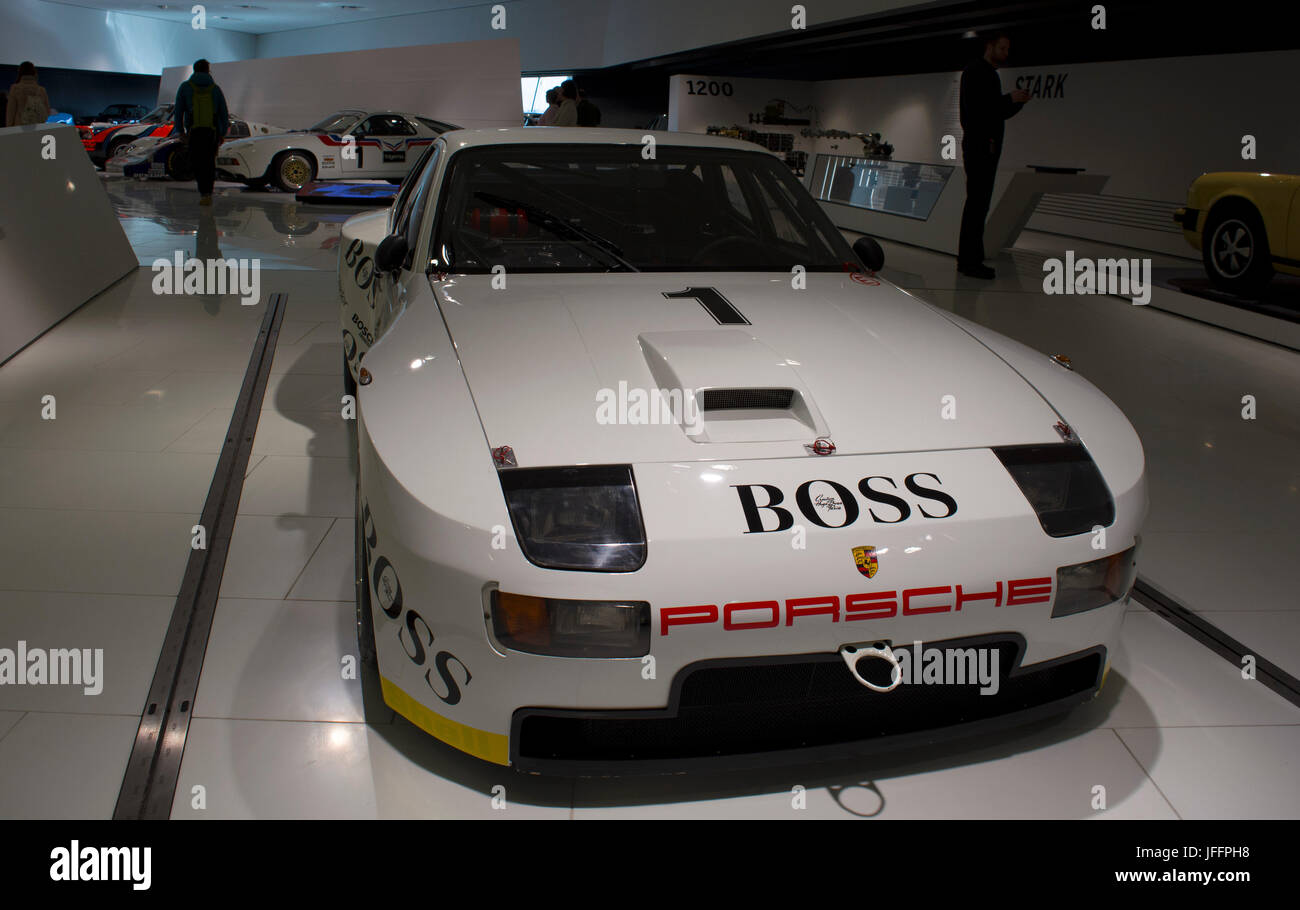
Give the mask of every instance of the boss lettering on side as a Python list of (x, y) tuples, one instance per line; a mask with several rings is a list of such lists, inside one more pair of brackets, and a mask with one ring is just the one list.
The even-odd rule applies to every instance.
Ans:
[[(959, 509), (956, 500), (941, 489), (941, 479), (934, 473), (916, 472), (905, 476), (901, 486), (891, 477), (880, 475), (864, 476), (857, 484), (857, 491), (865, 501), (865, 512), (877, 524), (901, 523), (916, 515), (926, 519), (950, 518)], [(844, 528), (856, 522), (863, 511), (852, 491), (836, 481), (816, 479), (802, 483), (795, 492), (794, 503), (807, 521), (822, 528)], [(746, 533), (766, 533), (789, 530), (795, 524), (792, 510), (784, 506), (786, 495), (780, 488), (771, 484), (734, 484), (747, 524)], [(825, 502), (828, 496), (838, 497), (838, 508), (827, 511), (817, 509), (818, 500)]]

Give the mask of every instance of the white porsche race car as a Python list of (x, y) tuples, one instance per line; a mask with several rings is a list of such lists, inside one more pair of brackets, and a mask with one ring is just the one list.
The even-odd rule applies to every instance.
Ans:
[[(135, 140), (119, 148), (116, 154), (105, 163), (105, 172), (111, 176), (127, 176), (141, 178), (167, 178), (190, 181), (193, 177), (186, 145), (181, 137), (174, 135), (160, 137), (151, 136)], [(232, 114), (223, 144), (247, 137), (286, 133), (285, 129), (268, 124), (244, 120)]]
[(1135, 574), (1135, 553), (1147, 503), (1143, 447), (1123, 413), (1060, 358), (1049, 357), (919, 300), (873, 275), (883, 256), (869, 237), (851, 247), (779, 159), (747, 143), (717, 137), (604, 129), (519, 129), (448, 132), (426, 152), (388, 211), (353, 216), (339, 241), (345, 381), (358, 396), (358, 623), (363, 652), (375, 662), (385, 703), (438, 739), (490, 762), (536, 772), (595, 774), (680, 770), (696, 762), (737, 766), (845, 755), (1018, 723), (1083, 702), (1100, 691)]
[(332, 114), (310, 128), (269, 136), (257, 136), (224, 143), (218, 151), (217, 163), (218, 173), (224, 179), (241, 181), (254, 188), (264, 187), (269, 182), (285, 192), (296, 192), (313, 180), (363, 179), (382, 178), (398, 182), (405, 177), (426, 146), (442, 133), (459, 127), (414, 114), (380, 111), (345, 110)]

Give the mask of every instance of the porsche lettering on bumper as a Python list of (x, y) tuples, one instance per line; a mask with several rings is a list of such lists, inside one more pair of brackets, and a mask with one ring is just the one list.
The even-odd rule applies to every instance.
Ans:
[(990, 603), (993, 607), (1026, 605), (1049, 602), (1052, 598), (1054, 582), (1052, 576), (998, 581), (991, 591), (965, 590), (961, 584), (861, 593), (845, 595), (842, 609), (839, 595), (825, 595), (791, 599), (726, 603), (721, 608), (716, 604), (668, 607), (660, 610), (660, 635), (665, 637), (673, 626), (722, 623), (724, 631), (735, 631), (792, 626), (798, 618), (813, 616), (829, 616), (831, 622), (877, 619), (923, 614), (957, 612), (972, 602)]

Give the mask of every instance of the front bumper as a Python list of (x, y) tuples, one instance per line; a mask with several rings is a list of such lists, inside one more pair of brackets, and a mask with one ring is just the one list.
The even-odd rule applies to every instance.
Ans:
[(1173, 220), (1181, 226), (1184, 231), (1196, 232), (1200, 214), (1200, 210), (1194, 208), (1184, 207), (1180, 207), (1174, 211)]
[(162, 162), (154, 162), (151, 156), (134, 156), (129, 158), (115, 158), (107, 161), (104, 168), (107, 175), (114, 176), (132, 177), (137, 176), (165, 176), (165, 168)]
[[(795, 762), (924, 742), (1017, 723), (1085, 701), (1096, 692), (1123, 619), (1125, 598), (1078, 614), (1054, 617), (1055, 567), (1097, 558), (1088, 535), (1059, 541), (1045, 537), (1033, 516), (953, 524), (932, 542), (925, 528), (893, 533), (884, 576), (865, 580), (854, 567), (848, 545), (859, 538), (810, 537), (792, 576), (786, 540), (658, 539), (655, 563), (633, 573), (562, 572), (531, 567), (516, 550), (492, 547), (493, 526), (510, 526), (495, 501), (473, 525), (430, 510), (400, 484), (370, 442), (364, 408), (358, 429), (371, 609), (384, 701), (418, 727), (462, 751), (497, 764), (564, 774), (657, 773), (700, 763), (724, 766)], [(652, 604), (652, 675), (642, 658), (554, 658), (506, 649), (493, 638), (487, 613), (491, 588), (546, 596), (646, 600)], [(1010, 642), (1000, 694), (977, 696), (950, 685), (905, 687), (883, 695), (858, 684), (836, 654), (840, 645), (872, 639), (895, 643)], [(729, 621), (665, 624), (664, 608), (744, 601)], [(892, 605), (887, 615), (848, 615), (849, 596), (875, 591)], [(910, 572), (900, 548), (908, 543), (937, 553)], [(805, 673), (782, 690), (769, 680), (746, 680), (744, 673)], [(1134, 520), (1123, 508), (1112, 540), (1129, 540)], [(714, 691), (739, 693), (739, 702), (698, 694), (711, 673)], [(957, 453), (942, 474), (957, 473), (957, 460), (984, 456)], [(663, 522), (647, 501), (649, 534)], [(829, 597), (838, 605), (834, 617), (815, 607)], [(784, 622), (767, 621), (767, 603), (779, 607)], [(647, 464), (637, 476), (648, 483), (655, 469)], [(759, 688), (771, 698), (749, 700)], [(885, 530), (869, 538), (885, 544)], [(708, 571), (682, 572), (686, 564)], [(953, 607), (964, 590), (965, 607)], [(810, 610), (795, 616), (797, 602)]]
[(216, 161), (218, 176), (224, 179), (236, 181), (244, 181), (260, 175), (254, 175), (246, 161), (241, 157), (219, 152)]
[(925, 643), (934, 648), (997, 648), (1002, 657), (998, 692), (981, 696), (978, 685), (906, 685), (887, 693), (874, 692), (855, 682), (837, 653), (699, 661), (684, 668), (674, 677), (670, 705), (660, 710), (594, 711), (525, 708), (515, 711), (510, 736), (510, 762), (522, 771), (573, 776), (670, 773), (693, 769), (720, 770), (823, 761), (933, 743), (1019, 725), (1072, 708), (1092, 698), (1100, 690), (1108, 665), (1106, 647), (1100, 646), (1024, 667), (1019, 664), (1026, 642), (1019, 635), (1003, 634)]

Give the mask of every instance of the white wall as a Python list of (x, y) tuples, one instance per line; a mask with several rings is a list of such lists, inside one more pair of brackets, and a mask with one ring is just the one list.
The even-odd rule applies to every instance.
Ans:
[[(752, 0), (512, 0), (489, 0), (446, 10), (389, 17), (382, 19), (264, 34), (258, 37), (257, 56), (273, 56), (509, 37), (520, 41), (522, 68), (526, 71), (566, 71), (604, 67), (790, 29), (792, 2), (757, 3)], [(808, 10), (807, 25), (814, 26), (919, 4), (908, 0), (823, 0), (803, 4)], [(493, 31), (491, 7), (500, 1), (506, 8), (506, 31)]]
[(509, 38), (518, 41), (520, 65), (526, 70), (570, 70), (603, 66), (602, 50), (608, 0), (532, 0), (506, 3), (506, 30), (492, 29), (493, 3), (468, 4), (457, 8), (357, 22), (270, 33), (258, 37), (256, 54), (260, 57), (277, 57), (315, 53)]
[[(517, 126), (521, 119), (518, 43), (511, 38), (498, 40), (239, 61), (212, 65), (212, 75), (225, 94), (230, 112), (246, 118), (292, 129), (308, 127), (336, 109), (351, 108), (407, 111), (468, 127)], [(178, 85), (191, 74), (189, 66), (163, 70), (159, 101), (173, 101)]]
[(30, 59), (38, 68), (49, 67), (157, 75), (165, 66), (187, 64), (203, 56), (215, 62), (254, 56), (257, 42), (253, 35), (213, 28), (195, 30), (186, 24), (41, 0), (4, 0), (0, 5), (0, 60), (14, 64)]
[[(1295, 171), (1300, 165), (1300, 120), (1283, 114), (1284, 98), (1300, 72), (1300, 50), (1264, 53), (1173, 58), (1007, 69), (1000, 71), (1004, 91), (1014, 88), (1018, 77), (1067, 73), (1063, 97), (1036, 98), (1007, 123), (1002, 168), (1036, 164), (1082, 167), (1111, 176), (1106, 195), (1181, 202), (1191, 181), (1205, 170)], [(961, 138), (954, 111), (958, 74), (927, 74), (818, 82), (817, 97), (826, 124), (844, 129), (880, 131), (895, 147), (894, 158), (938, 163), (940, 138), (949, 131)], [(1258, 141), (1258, 158), (1250, 162), (1241, 159), (1241, 136), (1252, 133)]]
[[(816, 83), (779, 80), (740, 78), (736, 79), (684, 74), (669, 77), (669, 129), (704, 134), (709, 126), (749, 126), (748, 115), (762, 111), (768, 101), (778, 98), (788, 102), (786, 113), (787, 118), (807, 117), (811, 113), (794, 109), (811, 107), (815, 101)], [(753, 126), (763, 131), (767, 127)]]
[[(1295, 173), (1300, 166), (1300, 120), (1280, 113), (1300, 67), (1300, 51), (1152, 59), (1001, 70), (1003, 88), (1046, 86), (1051, 75), (1054, 90), (1032, 99), (1008, 124), (1000, 168), (1012, 170), (1034, 165), (1077, 167), (1111, 178), (1100, 196), (1045, 196), (1028, 227), (1181, 256), (1196, 256), (1172, 221), (1172, 210), (1185, 201), (1188, 185), (1203, 172), (1221, 170)], [(930, 73), (817, 82), (728, 79), (734, 90), (731, 98), (684, 95), (684, 77), (673, 77), (671, 95), (680, 129), (701, 132), (709, 124), (747, 123), (747, 114), (769, 97), (811, 98), (813, 128), (880, 133), (893, 147), (895, 160), (940, 163), (942, 137), (961, 138), (958, 107), (960, 73)], [(817, 154), (861, 155), (857, 140), (804, 140), (796, 135), (794, 148)], [(1253, 161), (1240, 158), (1244, 134), (1256, 137), (1257, 156)], [(762, 131), (799, 132), (791, 127), (754, 127)]]

